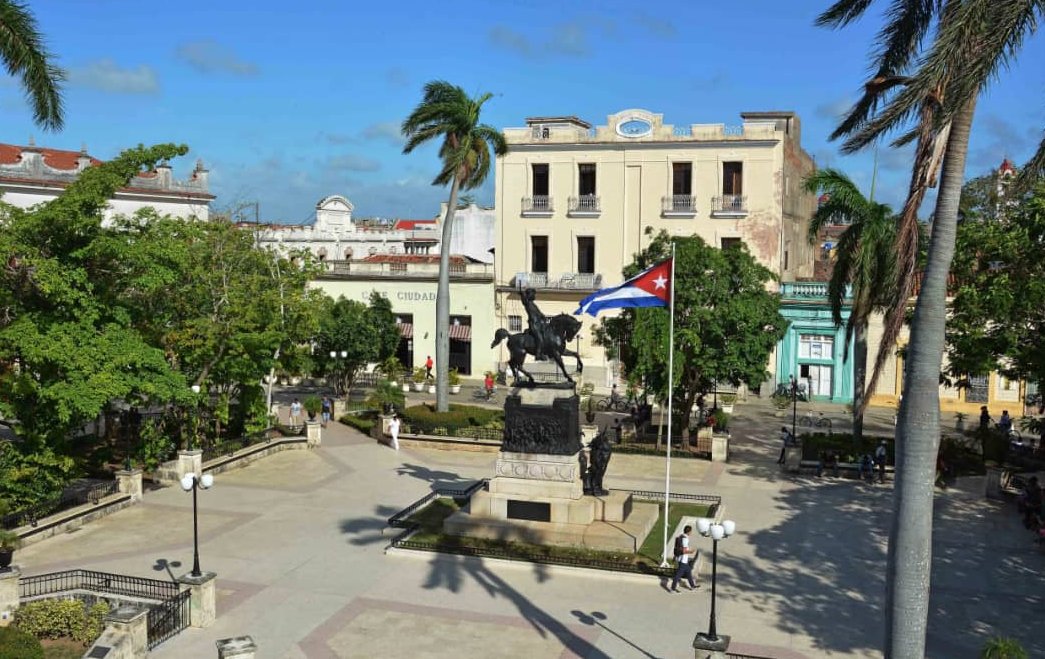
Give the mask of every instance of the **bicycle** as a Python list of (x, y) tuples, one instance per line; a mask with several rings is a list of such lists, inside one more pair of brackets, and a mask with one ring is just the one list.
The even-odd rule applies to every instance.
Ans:
[(627, 399), (613, 395), (612, 394), (611, 396), (600, 400), (596, 404), (596, 409), (599, 411), (608, 411), (625, 412), (629, 410), (631, 405)]
[(806, 427), (825, 427), (831, 430), (832, 424), (831, 419), (825, 416), (823, 412), (818, 412), (818, 416), (814, 416), (813, 411), (810, 410), (800, 419), (799, 424)]

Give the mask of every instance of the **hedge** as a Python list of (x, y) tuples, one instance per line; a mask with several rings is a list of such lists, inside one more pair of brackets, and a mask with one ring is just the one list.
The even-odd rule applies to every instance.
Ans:
[(14, 623), (18, 628), (36, 637), (45, 639), (70, 638), (86, 646), (95, 640), (104, 630), (104, 619), (109, 611), (109, 605), (103, 601), (97, 602), (88, 608), (84, 602), (76, 599), (46, 599), (26, 603), (16, 611)]
[(39, 640), (30, 634), (13, 626), (0, 627), (0, 657), (7, 657), (23, 659), (44, 659), (44, 651)]
[(426, 426), (442, 426), (448, 429), (454, 429), (472, 427), (484, 427), (503, 422), (504, 415), (502, 410), (459, 404), (451, 404), (448, 412), (444, 413), (436, 412), (434, 405), (425, 404), (408, 407), (400, 411), (399, 415), (406, 424), (416, 424)]

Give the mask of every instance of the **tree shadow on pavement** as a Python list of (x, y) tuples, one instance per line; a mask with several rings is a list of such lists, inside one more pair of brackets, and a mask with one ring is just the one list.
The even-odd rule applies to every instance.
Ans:
[(464, 478), (457, 473), (434, 469), (422, 465), (406, 463), (394, 469), (398, 476), (409, 476), (430, 483), (433, 490), (443, 489), (441, 488), (460, 489), (474, 483), (476, 479), (472, 478)]
[(394, 532), (393, 535), (402, 531), (388, 526), (388, 519), (399, 511), (396, 507), (379, 505), (375, 509), (374, 516), (362, 518), (342, 520), (339, 526), (341, 532), (354, 537), (350, 539), (352, 545), (363, 546), (389, 542), (389, 538), (386, 534), (386, 530)]

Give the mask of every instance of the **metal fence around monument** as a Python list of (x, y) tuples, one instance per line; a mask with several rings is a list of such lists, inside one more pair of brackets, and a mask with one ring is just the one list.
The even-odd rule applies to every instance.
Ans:
[(463, 438), (501, 442), (503, 438), (503, 428), (469, 426), (450, 426), (443, 424), (412, 421), (403, 423), (401, 430), (401, 436), (416, 435)]
[[(665, 577), (671, 577), (675, 569), (656, 567), (623, 560), (619, 561), (558, 555), (551, 555), (524, 551), (517, 547), (511, 552), (495, 547), (449, 546), (437, 543), (412, 539), (413, 533), (420, 528), (419, 524), (409, 521), (411, 516), (435, 500), (442, 497), (459, 499), (469, 497), (478, 490), (487, 487), (488, 479), (484, 479), (462, 489), (448, 488), (436, 488), (430, 493), (401, 510), (388, 519), (388, 526), (403, 530), (391, 542), (391, 547), (396, 548), (445, 553), (484, 558), (493, 558), (541, 564), (588, 568)], [(721, 496), (679, 493), (671, 493), (669, 497), (672, 503), (699, 503), (708, 505), (708, 515), (713, 517), (721, 504)], [(640, 501), (663, 503), (665, 496), (663, 492), (636, 490), (624, 490)]]

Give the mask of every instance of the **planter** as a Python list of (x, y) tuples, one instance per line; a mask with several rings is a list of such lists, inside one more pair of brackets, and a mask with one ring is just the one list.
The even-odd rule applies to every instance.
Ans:
[(451, 394), (459, 394), (461, 390), (461, 385), (457, 384), (459, 385), (450, 385), (449, 388)]
[(721, 407), (722, 411), (726, 413), (727, 414), (733, 414), (734, 405), (732, 403), (728, 404), (723, 403)]
[(290, 381), (286, 378), (281, 378), (279, 382), (281, 386), (288, 386)]
[(964, 419), (958, 419), (955, 424), (955, 428), (958, 433), (964, 433), (966, 424)]
[(428, 388), (428, 393), (433, 394), (437, 393), (436, 392), (436, 385), (429, 385)]
[(300, 377), (295, 376), (295, 377), (290, 378), (290, 385), (293, 386), (297, 386), (302, 382), (302, 378)]
[(403, 383), (402, 388), (403, 392), (406, 393), (411, 391), (411, 386), (407, 383)]
[(265, 384), (272, 384), (276, 380), (274, 377), (266, 375), (267, 376), (264, 376), (263, 380)]
[(308, 420), (313, 423), (316, 419), (316, 413), (310, 412), (308, 412)]
[(6, 571), (11, 564), (13, 557), (14, 549), (5, 547), (0, 549), (0, 571)]
[(417, 382), (413, 383), (413, 391), (418, 392), (423, 392), (425, 387), (424, 383), (422, 382)]

